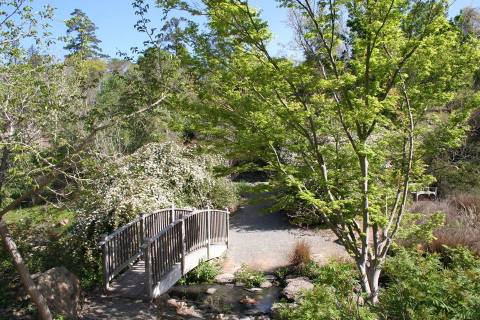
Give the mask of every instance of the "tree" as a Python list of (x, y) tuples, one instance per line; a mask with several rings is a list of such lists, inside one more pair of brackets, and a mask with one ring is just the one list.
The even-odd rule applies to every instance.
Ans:
[[(101, 42), (96, 36), (95, 31), (98, 29), (85, 13), (80, 9), (75, 9), (71, 14), (71, 18), (65, 21), (67, 28), (66, 44), (64, 48), (71, 53), (67, 56), (78, 55), (83, 59), (102, 58), (107, 57), (99, 46)], [(75, 33), (75, 38), (71, 35)]]
[(340, 240), (355, 261), (363, 289), (371, 303), (377, 303), (380, 274), (388, 252), (398, 233), (405, 215), (412, 182), (419, 186), (429, 184), (433, 179), (425, 174), (422, 156), (425, 151), (424, 135), (435, 126), (436, 114), (454, 118), (457, 131), (438, 137), (443, 145), (455, 140), (465, 131), (465, 122), (472, 108), (480, 102), (476, 93), (459, 109), (445, 111), (444, 107), (458, 92), (470, 88), (474, 63), (479, 56), (478, 42), (474, 39), (460, 42), (461, 32), (447, 21), (445, 1), (382, 0), (373, 2), (353, 0), (337, 1), (281, 0), (280, 5), (291, 10), (298, 43), (304, 52), (304, 59), (298, 62), (271, 55), (267, 48), (271, 35), (259, 12), (251, 7), (247, 1), (207, 0), (193, 7), (186, 1), (156, 1), (164, 10), (179, 9), (189, 12), (192, 16), (201, 15), (207, 19), (207, 25), (200, 27), (193, 18), (186, 29), (190, 34), (184, 41), (194, 48), (186, 63), (196, 75), (197, 95), (190, 103), (199, 113), (199, 127), (209, 128), (207, 137), (218, 136), (226, 151), (233, 155), (257, 152), (269, 161), (269, 167), (282, 182), (296, 189), (300, 197), (317, 208), (323, 219)]
[(94, 152), (93, 143), (99, 133), (130, 120), (161, 105), (169, 96), (171, 88), (166, 84), (157, 93), (155, 101), (151, 100), (143, 105), (139, 103), (127, 109), (119, 110), (109, 110), (106, 105), (99, 113), (94, 102), (88, 109), (85, 105), (85, 97), (90, 86), (81, 84), (90, 83), (92, 67), (83, 65), (84, 60), (71, 59), (65, 62), (57, 62), (52, 56), (44, 56), (40, 59), (32, 60), (27, 49), (21, 47), (25, 39), (31, 39), (39, 46), (48, 45), (48, 23), (53, 16), (51, 8), (47, 7), (36, 15), (24, 0), (0, 1), (0, 57), (0, 151), (0, 236), (3, 244), (20, 276), (21, 281), (36, 307), (41, 319), (51, 319), (52, 315), (44, 298), (34, 283), (4, 219), (5, 214), (31, 201), (32, 197), (53, 195), (63, 197), (63, 193), (57, 188), (59, 180), (74, 188), (81, 180), (83, 161), (91, 159)]
[(460, 11), (460, 14), (454, 18), (454, 21), (465, 34), (466, 35), (470, 35), (476, 37), (480, 37), (480, 9), (471, 7), (466, 7)]

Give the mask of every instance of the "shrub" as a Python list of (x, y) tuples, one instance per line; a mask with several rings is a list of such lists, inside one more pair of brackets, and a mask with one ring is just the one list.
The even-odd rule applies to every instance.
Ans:
[(326, 265), (320, 266), (312, 261), (305, 266), (303, 275), (307, 276), (315, 282), (315, 286), (313, 290), (307, 291), (300, 300), (297, 306), (287, 305), (283, 305), (280, 309), (280, 318), (287, 320), (306, 320), (355, 319), (362, 320), (377, 319), (375, 313), (368, 308), (359, 304), (361, 298), (353, 291), (358, 285), (357, 274), (354, 266), (350, 263), (334, 261)]
[(101, 236), (130, 221), (141, 213), (148, 213), (161, 208), (169, 207), (172, 203), (179, 207), (204, 207), (208, 205), (218, 208), (234, 206), (237, 201), (235, 185), (228, 179), (214, 176), (214, 170), (217, 165), (225, 164), (224, 160), (216, 156), (198, 154), (192, 149), (170, 142), (161, 144), (152, 143), (144, 146), (132, 154), (113, 161), (107, 161), (99, 168), (91, 168), (88, 172), (92, 175), (91, 179), (83, 179), (87, 182), (82, 187), (82, 193), (78, 196), (77, 207), (77, 221), (71, 231), (71, 235), (65, 246), (71, 256), (75, 257), (83, 269), (82, 274), (88, 276), (87, 283), (97, 283), (101, 275), (101, 258), (98, 246)]
[(300, 267), (305, 265), (309, 263), (311, 260), (311, 247), (309, 243), (304, 240), (300, 240), (302, 241), (297, 241), (289, 257), (289, 263), (296, 267)]
[(220, 274), (221, 270), (220, 266), (217, 263), (208, 261), (201, 261), (197, 267), (192, 270), (184, 277), (178, 282), (183, 285), (192, 284), (208, 284), (212, 283), (216, 276)]
[(235, 281), (243, 283), (247, 288), (251, 288), (258, 287), (266, 280), (264, 273), (260, 271), (255, 270), (250, 267), (246, 265), (242, 265), (241, 269), (236, 272), (235, 273)]
[(364, 320), (368, 319), (395, 320), (439, 320), (480, 319), (480, 262), (470, 250), (464, 248), (452, 249), (445, 248), (442, 255), (435, 253), (425, 253), (399, 248), (389, 258), (384, 268), (384, 275), (382, 279), (382, 286), (379, 297), (379, 305), (364, 304), (362, 297), (355, 292), (359, 285), (354, 266), (348, 263), (332, 262), (324, 266), (316, 266), (314, 274), (315, 288), (305, 293), (297, 305), (282, 305), (279, 311), (282, 319), (294, 320), (333, 319), (353, 319)]
[(380, 296), (380, 303), (378, 307), (378, 313), (385, 319), (420, 319), (424, 320), (431, 319), (439, 320), (456, 319), (480, 319), (480, 261), (476, 259), (468, 249), (445, 249), (444, 256), (437, 254), (422, 254), (417, 252), (401, 249), (386, 263), (385, 272), (389, 281)]

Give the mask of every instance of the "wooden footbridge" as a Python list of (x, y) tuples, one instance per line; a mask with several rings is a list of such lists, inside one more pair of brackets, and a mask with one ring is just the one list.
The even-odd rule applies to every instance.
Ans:
[(104, 280), (107, 291), (126, 296), (155, 298), (164, 293), (184, 275), (198, 265), (200, 261), (219, 257), (228, 249), (229, 227), (229, 210), (215, 210), (208, 208), (203, 210), (179, 209), (173, 207), (155, 212), (147, 215), (143, 215), (106, 236), (100, 243), (103, 255)]

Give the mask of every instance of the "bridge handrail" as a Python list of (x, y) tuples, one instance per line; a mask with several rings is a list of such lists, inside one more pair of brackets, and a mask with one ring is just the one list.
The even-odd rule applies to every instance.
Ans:
[[(209, 209), (196, 210), (171, 223), (167, 226), (155, 236), (150, 238), (145, 239), (143, 246), (145, 262), (146, 277), (146, 288), (150, 297), (154, 297), (154, 292), (158, 291), (157, 289), (162, 286), (161, 280), (165, 277), (175, 264), (181, 264), (180, 274), (183, 275), (190, 270), (185, 270), (185, 259), (188, 254), (199, 249), (206, 248), (206, 254), (207, 260), (210, 259), (210, 245), (218, 243), (224, 243), (228, 246), (228, 238), (229, 210), (217, 210)], [(168, 279), (165, 281), (170, 281), (173, 279)]]
[[(184, 216), (186, 212), (190, 213), (194, 209), (184, 208), (176, 208), (174, 206), (159, 210), (146, 215), (142, 215), (123, 226), (115, 230), (110, 234), (104, 236), (99, 245), (102, 250), (104, 275), (104, 282), (107, 289), (110, 281), (132, 263), (138, 259), (143, 254), (142, 247), (145, 236), (152, 230), (161, 230), (165, 228), (159, 221), (160, 218), (166, 219), (171, 223)], [(167, 215), (162, 217), (160, 213), (167, 213)]]

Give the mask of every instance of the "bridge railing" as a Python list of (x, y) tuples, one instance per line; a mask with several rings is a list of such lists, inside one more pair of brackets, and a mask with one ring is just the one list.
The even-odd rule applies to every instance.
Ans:
[(141, 216), (104, 237), (100, 243), (102, 249), (104, 276), (104, 282), (107, 289), (111, 280), (139, 258), (143, 254), (142, 247), (145, 238), (151, 238), (161, 233), (164, 229), (175, 221), (182, 218), (187, 215), (192, 213), (192, 209), (176, 208), (173, 205), (171, 208), (163, 209), (150, 214)]
[(229, 215), (228, 211), (206, 209), (193, 211), (182, 218), (170, 224), (155, 237), (146, 239), (144, 245), (144, 251), (146, 278), (146, 287), (149, 296), (153, 298), (162, 293), (177, 281), (193, 267), (191, 263), (187, 265), (186, 259), (189, 254), (200, 249), (206, 250), (206, 256), (200, 255), (199, 261), (194, 261), (195, 265), (203, 258), (210, 259), (214, 257), (211, 254), (211, 246), (215, 244), (224, 244), (228, 246)]

